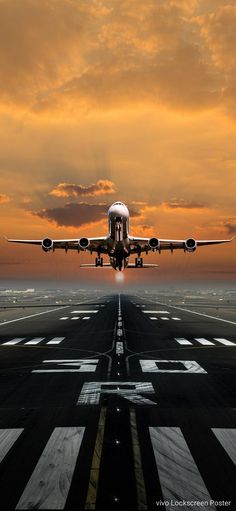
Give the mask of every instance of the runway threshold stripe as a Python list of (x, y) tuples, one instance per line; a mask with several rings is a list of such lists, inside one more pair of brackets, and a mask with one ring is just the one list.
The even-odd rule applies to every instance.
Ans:
[(104, 435), (106, 415), (106, 408), (102, 407), (99, 419), (98, 427), (95, 445), (91, 467), (89, 481), (87, 496), (85, 505), (85, 509), (95, 509), (96, 507), (97, 494), (99, 477), (100, 466), (102, 451)]
[[(208, 509), (215, 510), (215, 506), (210, 504), (211, 498), (199, 471), (181, 431), (179, 427), (150, 427), (149, 430), (153, 449), (157, 468), (162, 490), (163, 500), (168, 502), (168, 510), (176, 511), (175, 501), (205, 501), (209, 502)], [(185, 505), (182, 509), (186, 509)]]
[(45, 344), (50, 345), (52, 345), (50, 344), (55, 345), (60, 344), (65, 338), (66, 337), (56, 337), (50, 340), (50, 341)]
[(36, 345), (38, 344), (46, 338), (44, 336), (43, 338), (41, 337), (37, 338), (35, 338), (23, 344), (28, 345)]
[(5, 345), (15, 345), (21, 342), (22, 341), (26, 339), (24, 338), (15, 338), (11, 340), (4, 343), (2, 344)]
[(224, 345), (229, 346), (236, 346), (236, 344), (226, 339), (222, 338), (215, 338), (213, 339), (219, 342)]
[(85, 428), (83, 427), (67, 427), (63, 428), (55, 428), (32, 474), (18, 503), (15, 509), (62, 509), (64, 508), (71, 483)]
[(80, 313), (82, 314), (85, 313), (83, 314), (92, 313), (94, 314), (98, 312), (98, 310), (74, 310), (76, 311), (72, 311), (71, 314)]
[(196, 341), (202, 345), (214, 345), (214, 343), (204, 338), (194, 338)]
[(136, 483), (137, 499), (137, 510), (147, 510), (147, 500), (144, 479), (143, 470), (141, 458), (141, 454), (138, 436), (136, 417), (134, 408), (131, 408), (130, 413), (130, 421), (131, 429), (132, 443), (134, 463), (134, 467)]
[(22, 428), (19, 428), (15, 429), (0, 429), (0, 463), (1, 463), (16, 441), (19, 437), (23, 430)]
[(216, 437), (223, 447), (234, 464), (236, 465), (236, 429), (211, 428)]

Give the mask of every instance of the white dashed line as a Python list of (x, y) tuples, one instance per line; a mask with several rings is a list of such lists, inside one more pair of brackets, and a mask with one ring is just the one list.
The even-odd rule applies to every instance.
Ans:
[(170, 314), (170, 312), (164, 310), (160, 311), (154, 310), (144, 310), (146, 311), (141, 311), (145, 314), (152, 314), (154, 313), (159, 314)]
[(80, 318), (76, 316), (75, 316), (70, 319), (72, 320), (78, 320)]
[(89, 320), (90, 318), (90, 316), (86, 316), (81, 319), (85, 320)]
[(192, 345), (192, 343), (188, 340), (184, 338), (175, 338), (175, 342), (176, 341), (181, 345)]
[(201, 344), (204, 345), (214, 345), (214, 343), (204, 338), (194, 338), (195, 340), (196, 341)]
[(50, 345), (50, 344), (57, 345), (55, 344), (59, 344), (66, 338), (64, 337), (56, 337), (54, 338), (48, 342), (46, 343)]
[(19, 343), (24, 340), (26, 339), (24, 338), (15, 338), (11, 340), (4, 343), (3, 342), (3, 346), (10, 345), (15, 345)]
[(69, 317), (61, 317), (60, 320), (65, 320), (69, 319)]
[(86, 314), (88, 313), (93, 314), (91, 313), (95, 314), (98, 313), (98, 310), (74, 310), (76, 311), (72, 311), (71, 314), (76, 314), (80, 313), (81, 314)]
[(175, 317), (170, 318), (173, 320), (180, 321), (181, 321), (181, 318)]
[(226, 339), (222, 338), (215, 338), (213, 339), (219, 342), (224, 345), (229, 346), (236, 346), (236, 344)]
[(159, 319), (164, 320), (168, 320), (170, 319), (166, 317), (162, 317)]
[(152, 316), (150, 317), (149, 318), (149, 319), (154, 320), (158, 320), (158, 318), (153, 316)]
[(38, 344), (46, 338), (42, 338), (38, 337), (40, 338), (35, 338), (23, 344), (28, 345), (36, 345)]

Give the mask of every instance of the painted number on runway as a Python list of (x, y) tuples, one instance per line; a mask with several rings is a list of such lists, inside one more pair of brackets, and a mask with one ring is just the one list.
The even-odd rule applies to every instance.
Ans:
[(193, 373), (204, 374), (208, 373), (195, 361), (175, 360), (140, 360), (140, 364), (143, 372), (167, 373)]
[(95, 372), (99, 361), (98, 359), (72, 359), (70, 360), (66, 359), (61, 360), (44, 360), (43, 363), (53, 365), (51, 364), (58, 366), (51, 369), (45, 369), (33, 370), (32, 373), (48, 373), (71, 372)]

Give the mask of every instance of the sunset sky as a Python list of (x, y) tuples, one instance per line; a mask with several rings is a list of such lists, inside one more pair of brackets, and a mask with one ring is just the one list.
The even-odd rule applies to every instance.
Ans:
[[(109, 270), (80, 270), (79, 263), (87, 261), (93, 262), (89, 255), (59, 252), (46, 254), (38, 247), (29, 247), (7, 244), (2, 236), (21, 238), (101, 236), (107, 232), (106, 210), (115, 199), (125, 202), (132, 213), (131, 234), (169, 238), (228, 238), (236, 234), (236, 46), (236, 1), (221, 0), (0, 0), (0, 235), (0, 273), (2, 281), (39, 278), (43, 280), (66, 280), (114, 283), (114, 272)], [(156, 261), (161, 265), (158, 273), (129, 271), (125, 273), (126, 282), (131, 284), (138, 278), (143, 286), (150, 282), (209, 281), (223, 282), (230, 288), (236, 283), (236, 240), (231, 245), (198, 249), (193, 255), (184, 253), (149, 255), (147, 262)]]

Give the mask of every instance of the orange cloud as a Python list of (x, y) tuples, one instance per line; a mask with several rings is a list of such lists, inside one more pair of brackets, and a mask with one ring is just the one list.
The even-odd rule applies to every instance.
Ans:
[(67, 183), (60, 183), (48, 194), (58, 197), (69, 197), (90, 196), (95, 196), (112, 194), (116, 192), (115, 186), (113, 182), (108, 180), (98, 180), (97, 183), (90, 185), (86, 186)]
[(8, 195), (4, 194), (0, 194), (0, 204), (3, 204), (8, 203), (12, 200), (11, 199)]
[(174, 209), (199, 209), (205, 208), (206, 206), (200, 203), (193, 201), (188, 201), (184, 199), (173, 198), (169, 201), (166, 201), (162, 203), (163, 206), (167, 208)]

